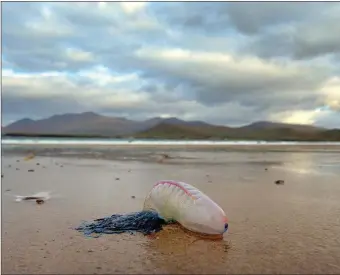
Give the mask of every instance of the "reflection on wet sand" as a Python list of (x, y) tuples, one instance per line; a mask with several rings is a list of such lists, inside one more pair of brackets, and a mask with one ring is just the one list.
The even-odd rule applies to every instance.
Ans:
[[(143, 244), (151, 264), (157, 269), (157, 268), (161, 267), (163, 271), (170, 273), (205, 273), (204, 266), (208, 263), (213, 270), (219, 269), (226, 260), (229, 249), (231, 249), (231, 242), (224, 239), (212, 239), (205, 236), (203, 237), (198, 234), (187, 231), (177, 224), (164, 227), (165, 229), (148, 239), (150, 240)], [(163, 255), (163, 257), (159, 257), (159, 255)], [(163, 260), (165, 256), (167, 260)]]

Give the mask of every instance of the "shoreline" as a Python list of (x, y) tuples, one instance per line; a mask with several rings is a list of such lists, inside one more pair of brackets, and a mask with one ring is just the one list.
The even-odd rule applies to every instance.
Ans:
[(148, 150), (161, 153), (181, 151), (224, 152), (302, 152), (313, 152), (336, 153), (340, 153), (340, 144), (293, 144), (289, 145), (285, 144), (234, 144), (230, 145), (212, 144), (116, 144), (112, 145), (108, 144), (42, 144), (2, 144), (2, 154), (10, 154), (15, 152), (24, 153), (29, 151), (33, 151), (39, 154), (39, 152), (49, 153), (53, 153), (65, 151), (83, 151), (88, 150), (101, 152), (107, 150), (111, 152), (124, 150), (129, 151), (133, 150), (137, 151)]

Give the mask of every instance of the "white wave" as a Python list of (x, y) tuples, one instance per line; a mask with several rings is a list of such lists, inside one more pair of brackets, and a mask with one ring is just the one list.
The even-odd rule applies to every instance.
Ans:
[(61, 139), (39, 138), (35, 139), (23, 138), (18, 139), (12, 138), (1, 139), (1, 143), (4, 145), (260, 145), (283, 145), (281, 146), (290, 145), (340, 145), (340, 142), (289, 142), (279, 141), (275, 142), (259, 141), (246, 141), (240, 140), (236, 141), (230, 140), (219, 141), (199, 140), (144, 140), (112, 139)]

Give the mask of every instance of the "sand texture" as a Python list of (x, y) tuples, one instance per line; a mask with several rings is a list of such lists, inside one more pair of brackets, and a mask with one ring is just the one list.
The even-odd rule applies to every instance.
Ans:
[[(296, 150), (292, 149), (280, 152), (261, 150), (191, 150), (182, 148), (165, 152), (171, 157), (159, 163), (164, 149), (148, 149), (124, 148), (116, 149), (66, 148), (33, 150), (38, 156), (25, 162), (24, 157), (31, 149), (27, 148), (10, 153), (5, 150), (2, 161), (2, 273), (7, 274), (150, 274), (295, 274), (340, 274), (340, 156), (339, 149)], [(220, 241), (203, 240), (182, 230), (177, 226), (168, 226), (152, 238), (138, 234), (106, 235), (96, 239), (86, 237), (74, 229), (84, 220), (88, 221), (116, 213), (124, 213), (142, 210), (144, 199), (155, 182), (164, 179), (184, 181), (195, 186), (207, 194), (224, 209), (230, 222), (228, 231)], [(34, 201), (15, 202), (15, 195), (29, 195), (44, 191), (52, 191), (50, 199), (39, 205)], [(284, 180), (284, 185), (275, 185), (275, 180)]]

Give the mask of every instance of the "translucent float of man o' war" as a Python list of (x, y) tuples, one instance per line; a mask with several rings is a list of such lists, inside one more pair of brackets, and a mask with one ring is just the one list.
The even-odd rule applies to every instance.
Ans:
[(115, 214), (111, 216), (94, 220), (93, 222), (85, 222), (75, 229), (89, 236), (94, 236), (98, 237), (102, 234), (118, 234), (127, 232), (132, 233), (139, 232), (147, 235), (155, 233), (161, 230), (164, 225), (176, 222), (188, 230), (198, 233), (216, 236), (221, 236), (228, 230), (228, 221), (225, 213), (219, 205), (218, 205), (205, 194), (191, 185), (186, 183), (169, 180), (156, 182), (145, 200), (143, 209), (142, 211), (126, 214)]

